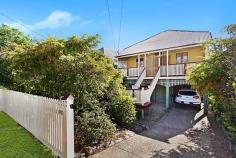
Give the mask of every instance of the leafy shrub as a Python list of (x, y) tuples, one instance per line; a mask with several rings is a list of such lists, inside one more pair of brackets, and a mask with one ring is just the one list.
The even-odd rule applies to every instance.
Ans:
[(213, 111), (216, 116), (220, 116), (224, 110), (223, 107), (222, 103), (219, 102), (215, 96), (210, 96), (209, 98), (209, 102), (211, 110)]
[(231, 139), (235, 142), (236, 142), (236, 125), (232, 122), (231, 121), (231, 117), (230, 113), (225, 113), (223, 114), (218, 118), (223, 126), (225, 127), (227, 133)]
[(204, 45), (208, 46), (209, 54), (202, 62), (198, 64), (191, 68), (191, 72), (188, 78), (188, 82), (195, 88), (200, 92), (209, 94), (210, 104), (211, 109), (222, 124), (225, 128), (228, 134), (232, 139), (236, 140), (236, 77), (235, 79), (236, 74), (236, 70), (235, 66), (236, 60), (236, 24), (232, 24), (225, 27), (225, 31), (227, 32), (229, 36), (223, 39), (214, 39), (209, 41)]
[(113, 79), (110, 83), (106, 94), (104, 99), (103, 97), (102, 105), (104, 105), (106, 110), (106, 113), (109, 114), (113, 122), (120, 126), (128, 126), (132, 125), (132, 124), (136, 118), (136, 109), (134, 105), (134, 103), (131, 97), (126, 94), (126, 92), (121, 84), (122, 81), (118, 73), (117, 75), (113, 77)]
[(100, 110), (96, 110), (98, 111), (87, 111), (83, 112), (79, 117), (78, 115), (78, 128), (76, 129), (77, 137), (78, 135), (77, 141), (79, 142), (76, 142), (82, 146), (95, 145), (100, 143), (103, 141), (108, 142), (106, 141), (110, 141), (113, 137), (113, 133), (115, 132), (115, 127), (112, 123), (108, 116), (103, 112)]
[(121, 126), (131, 126), (134, 121), (136, 117), (136, 112), (134, 104), (131, 98), (128, 96), (123, 95), (116, 98), (114, 100), (110, 106), (110, 112), (109, 112), (111, 117), (114, 122)]
[[(15, 42), (11, 35), (5, 31), (5, 27), (0, 27), (0, 51), (4, 52), (5, 59), (0, 57), (0, 75), (5, 75), (5, 77), (0, 77), (0, 84), (7, 88), (38, 95), (57, 98), (69, 93), (73, 95), (75, 99), (73, 107), (75, 110), (75, 137), (78, 138), (78, 142), (83, 146), (111, 139), (115, 129), (115, 123), (122, 125), (130, 125), (135, 118), (135, 109), (131, 98), (126, 96), (124, 88), (121, 82), (123, 78), (114, 66), (113, 61), (105, 56), (102, 52), (95, 50), (98, 43), (99, 36), (90, 36), (86, 35), (80, 36), (73, 36), (67, 39), (61, 39), (50, 37), (36, 43), (31, 43), (32, 41), (25, 37), (23, 41)], [(17, 31), (16, 39), (21, 39), (22, 32), (18, 35), (19, 31)], [(4, 45), (6, 40), (11, 47)], [(6, 70), (2, 70), (2, 67), (6, 67)], [(13, 28), (7, 27), (10, 31)]]

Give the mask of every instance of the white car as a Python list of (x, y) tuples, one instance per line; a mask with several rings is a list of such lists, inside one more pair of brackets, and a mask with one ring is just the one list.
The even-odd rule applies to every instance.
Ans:
[(179, 104), (194, 105), (200, 108), (201, 108), (201, 99), (200, 95), (194, 90), (189, 89), (185, 90), (179, 90), (178, 94), (175, 99), (175, 102)]

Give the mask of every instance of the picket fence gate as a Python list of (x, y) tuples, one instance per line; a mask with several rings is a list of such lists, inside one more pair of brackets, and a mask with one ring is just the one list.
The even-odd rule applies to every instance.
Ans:
[(74, 111), (70, 107), (67, 101), (48, 98), (9, 90), (0, 89), (0, 111), (2, 110), (15, 120), (18, 123), (31, 133), (44, 144), (50, 148), (54, 153), (63, 158), (74, 158)]

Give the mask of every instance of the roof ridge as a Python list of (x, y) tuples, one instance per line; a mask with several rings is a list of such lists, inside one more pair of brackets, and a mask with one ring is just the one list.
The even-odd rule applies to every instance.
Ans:
[(171, 29), (166, 30), (164, 31), (169, 31), (182, 32), (209, 32), (210, 34), (210, 31), (196, 30), (178, 30), (172, 29), (174, 30)]
[(209, 31), (198, 31), (192, 30), (194, 31), (190, 30), (176, 30), (172, 29), (174, 30), (170, 29), (168, 29), (163, 31), (162, 31), (147, 38), (143, 40), (137, 42), (131, 45), (124, 48), (123, 50), (124, 50), (133, 46), (140, 43), (145, 41), (162, 33), (170, 31), (181, 32), (207, 32), (211, 34), (211, 32)]

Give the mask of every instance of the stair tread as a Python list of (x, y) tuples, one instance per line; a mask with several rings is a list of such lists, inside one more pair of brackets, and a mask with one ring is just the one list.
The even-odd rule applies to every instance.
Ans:
[(143, 87), (148, 89), (148, 87), (152, 82), (153, 79), (144, 79), (141, 84), (140, 87), (141, 89)]

